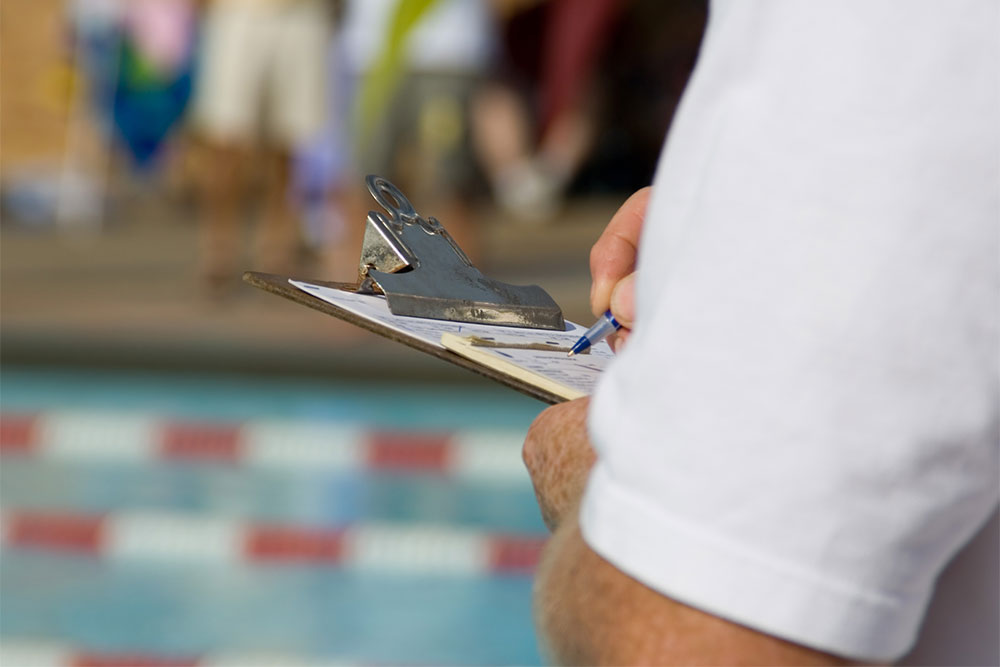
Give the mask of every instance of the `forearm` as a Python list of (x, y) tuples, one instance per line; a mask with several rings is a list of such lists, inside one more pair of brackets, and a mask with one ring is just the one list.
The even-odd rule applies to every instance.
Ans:
[(848, 664), (844, 660), (755, 631), (674, 601), (626, 575), (589, 548), (581, 535), (575, 507), (565, 517), (546, 547), (536, 580), (534, 605), (539, 633), (552, 661), (559, 664), (616, 665), (695, 664), (739, 665), (833, 665)]
[(535, 619), (541, 641), (554, 664), (651, 664), (657, 661), (648, 659), (656, 653), (653, 644), (659, 634), (649, 625), (627, 625), (622, 622), (639, 601), (630, 599), (631, 581), (587, 547), (581, 536), (574, 508), (557, 530), (546, 546), (536, 579), (534, 602)]

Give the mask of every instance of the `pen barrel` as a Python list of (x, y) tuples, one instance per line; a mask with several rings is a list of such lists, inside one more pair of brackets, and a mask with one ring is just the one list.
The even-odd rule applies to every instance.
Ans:
[(593, 345), (606, 338), (617, 331), (620, 327), (617, 322), (610, 313), (605, 313), (584, 335), (590, 342)]
[(589, 328), (577, 342), (573, 345), (569, 354), (571, 356), (579, 353), (600, 342), (618, 330), (621, 326), (608, 309), (602, 316), (593, 326)]

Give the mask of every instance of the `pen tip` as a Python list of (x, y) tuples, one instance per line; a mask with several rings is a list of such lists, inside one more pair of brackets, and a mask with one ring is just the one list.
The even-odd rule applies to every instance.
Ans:
[(567, 356), (570, 357), (574, 356), (574, 351), (572, 350), (568, 352)]

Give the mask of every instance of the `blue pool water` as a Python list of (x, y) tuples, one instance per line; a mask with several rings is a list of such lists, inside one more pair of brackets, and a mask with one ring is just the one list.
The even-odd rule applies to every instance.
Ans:
[[(537, 664), (541, 662), (531, 622), (530, 601), (531, 578), (528, 574), (370, 570), (324, 565), (121, 560), (5, 545), (0, 560), (0, 639), (5, 643), (48, 641), (78, 651), (180, 656), (280, 654), (300, 657), (302, 663), (334, 661), (368, 664)], [(334, 472), (308, 469), (266, 470), (216, 464), (45, 460), (6, 456), (0, 469), (0, 506), (6, 512), (38, 511), (111, 516), (148, 511), (243, 522), (301, 526), (337, 526), (372, 523), (414, 527), (441, 526), (484, 533), (539, 537), (545, 534), (527, 477), (494, 484), (424, 473)], [(0, 408), (5, 414), (40, 413), (62, 410), (153, 414), (161, 418), (236, 422), (271, 419), (352, 424), (412, 432), (490, 429), (523, 433), (544, 405), (501, 388), (337, 384), (312, 380), (58, 371), (6, 368), (0, 373)]]
[(109, 566), (91, 559), (22, 552), (6, 553), (0, 564), (4, 585), (3, 639), (46, 638), (93, 652), (154, 654), (158, 656), (247, 655), (264, 652), (296, 656), (307, 664), (310, 658), (368, 664), (539, 664), (530, 618), (530, 580), (525, 577), (470, 578), (385, 576), (308, 567), (198, 568), (190, 566)]

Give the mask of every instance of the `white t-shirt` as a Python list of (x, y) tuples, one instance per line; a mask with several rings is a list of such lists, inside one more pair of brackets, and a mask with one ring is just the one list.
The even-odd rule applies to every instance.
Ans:
[[(1000, 468), (998, 313), (1000, 289), (1000, 3), (990, 0), (956, 2), (871, 0), (714, 2), (701, 55), (664, 150), (641, 240), (635, 335), (596, 390), (589, 425), (599, 456), (582, 505), (581, 526), (588, 544), (620, 569), (674, 599), (772, 635), (838, 654), (868, 660), (895, 660), (912, 645), (941, 569), (981, 527), (997, 506)], [(996, 609), (998, 563), (995, 555), (975, 574), (986, 609)], [(996, 616), (992, 627), (980, 625), (966, 656), (996, 655)], [(983, 600), (967, 600), (965, 612)]]

